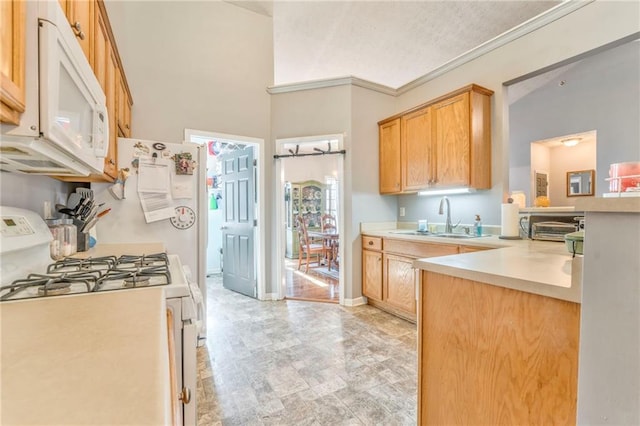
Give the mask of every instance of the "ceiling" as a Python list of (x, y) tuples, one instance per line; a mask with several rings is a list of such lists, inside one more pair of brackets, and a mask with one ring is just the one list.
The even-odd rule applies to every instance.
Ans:
[(274, 56), (274, 81), (276, 85), (347, 76), (353, 76), (396, 89), (425, 75), (464, 53), (555, 6), (562, 1), (370, 1), (228, 1), (233, 4), (273, 18)]

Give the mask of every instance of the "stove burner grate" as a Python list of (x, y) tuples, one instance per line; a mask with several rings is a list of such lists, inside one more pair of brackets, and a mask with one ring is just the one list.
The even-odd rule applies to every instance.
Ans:
[(29, 274), (26, 279), (19, 279), (6, 286), (0, 288), (0, 294), (7, 290), (0, 298), (0, 300), (7, 300), (30, 288), (36, 287), (40, 296), (50, 296), (68, 293), (71, 291), (71, 284), (78, 284), (83, 285), (87, 292), (95, 291), (97, 288), (98, 278), (94, 274), (83, 272), (69, 272), (71, 273), (51, 274)]
[(69, 258), (61, 260), (49, 265), (47, 269), (47, 273), (51, 273), (73, 270), (77, 271), (84, 270), (96, 271), (97, 270), (105, 270), (113, 268), (117, 263), (117, 258), (114, 256), (106, 256), (102, 257), (98, 257), (94, 258), (90, 257), (86, 259), (73, 259)]
[(127, 288), (138, 287), (148, 286), (150, 282), (150, 277), (148, 276), (139, 276), (135, 274), (132, 276), (124, 279), (123, 287)]
[(52, 282), (38, 287), (38, 294), (43, 296), (52, 295), (50, 296), (70, 293), (71, 289), (71, 283), (67, 282)]

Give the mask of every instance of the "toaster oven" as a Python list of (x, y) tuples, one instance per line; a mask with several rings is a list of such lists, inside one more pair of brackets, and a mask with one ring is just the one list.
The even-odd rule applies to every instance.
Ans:
[(564, 235), (578, 230), (580, 223), (584, 218), (582, 212), (568, 212), (564, 213), (554, 212), (545, 213), (525, 214), (520, 216), (520, 226), (524, 237), (535, 240), (558, 241), (564, 241)]
[(531, 239), (536, 240), (559, 241), (563, 242), (565, 239), (565, 235), (576, 231), (578, 227), (577, 224), (571, 223), (551, 221), (534, 222), (531, 226)]

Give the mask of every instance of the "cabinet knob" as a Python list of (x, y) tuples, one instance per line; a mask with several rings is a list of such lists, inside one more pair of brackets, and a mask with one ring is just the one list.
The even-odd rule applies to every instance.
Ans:
[(113, 159), (109, 159), (108, 163), (111, 165), (115, 165), (115, 161)]
[(75, 21), (72, 25), (72, 27), (76, 32), (76, 36), (83, 40), (85, 39), (85, 35), (83, 31), (82, 30), (81, 25), (79, 21)]
[(125, 128), (128, 129), (130, 128), (129, 124), (125, 124)]
[(191, 398), (191, 392), (189, 388), (184, 387), (179, 395), (178, 399), (184, 403), (184, 404), (188, 404), (190, 402)]
[(372, 246), (373, 245), (373, 241), (369, 241), (368, 244), (368, 245)]

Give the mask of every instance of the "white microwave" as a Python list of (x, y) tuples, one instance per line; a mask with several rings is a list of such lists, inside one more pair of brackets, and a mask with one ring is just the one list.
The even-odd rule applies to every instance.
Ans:
[(0, 146), (0, 169), (13, 172), (43, 175), (86, 176), (92, 173), (102, 174), (109, 141), (108, 131), (109, 127), (105, 96), (74, 34), (58, 1), (41, 0), (36, 2), (27, 1), (25, 37), (26, 48), (25, 65), (25, 91), (26, 107), (17, 126), (3, 123), (1, 127)]

